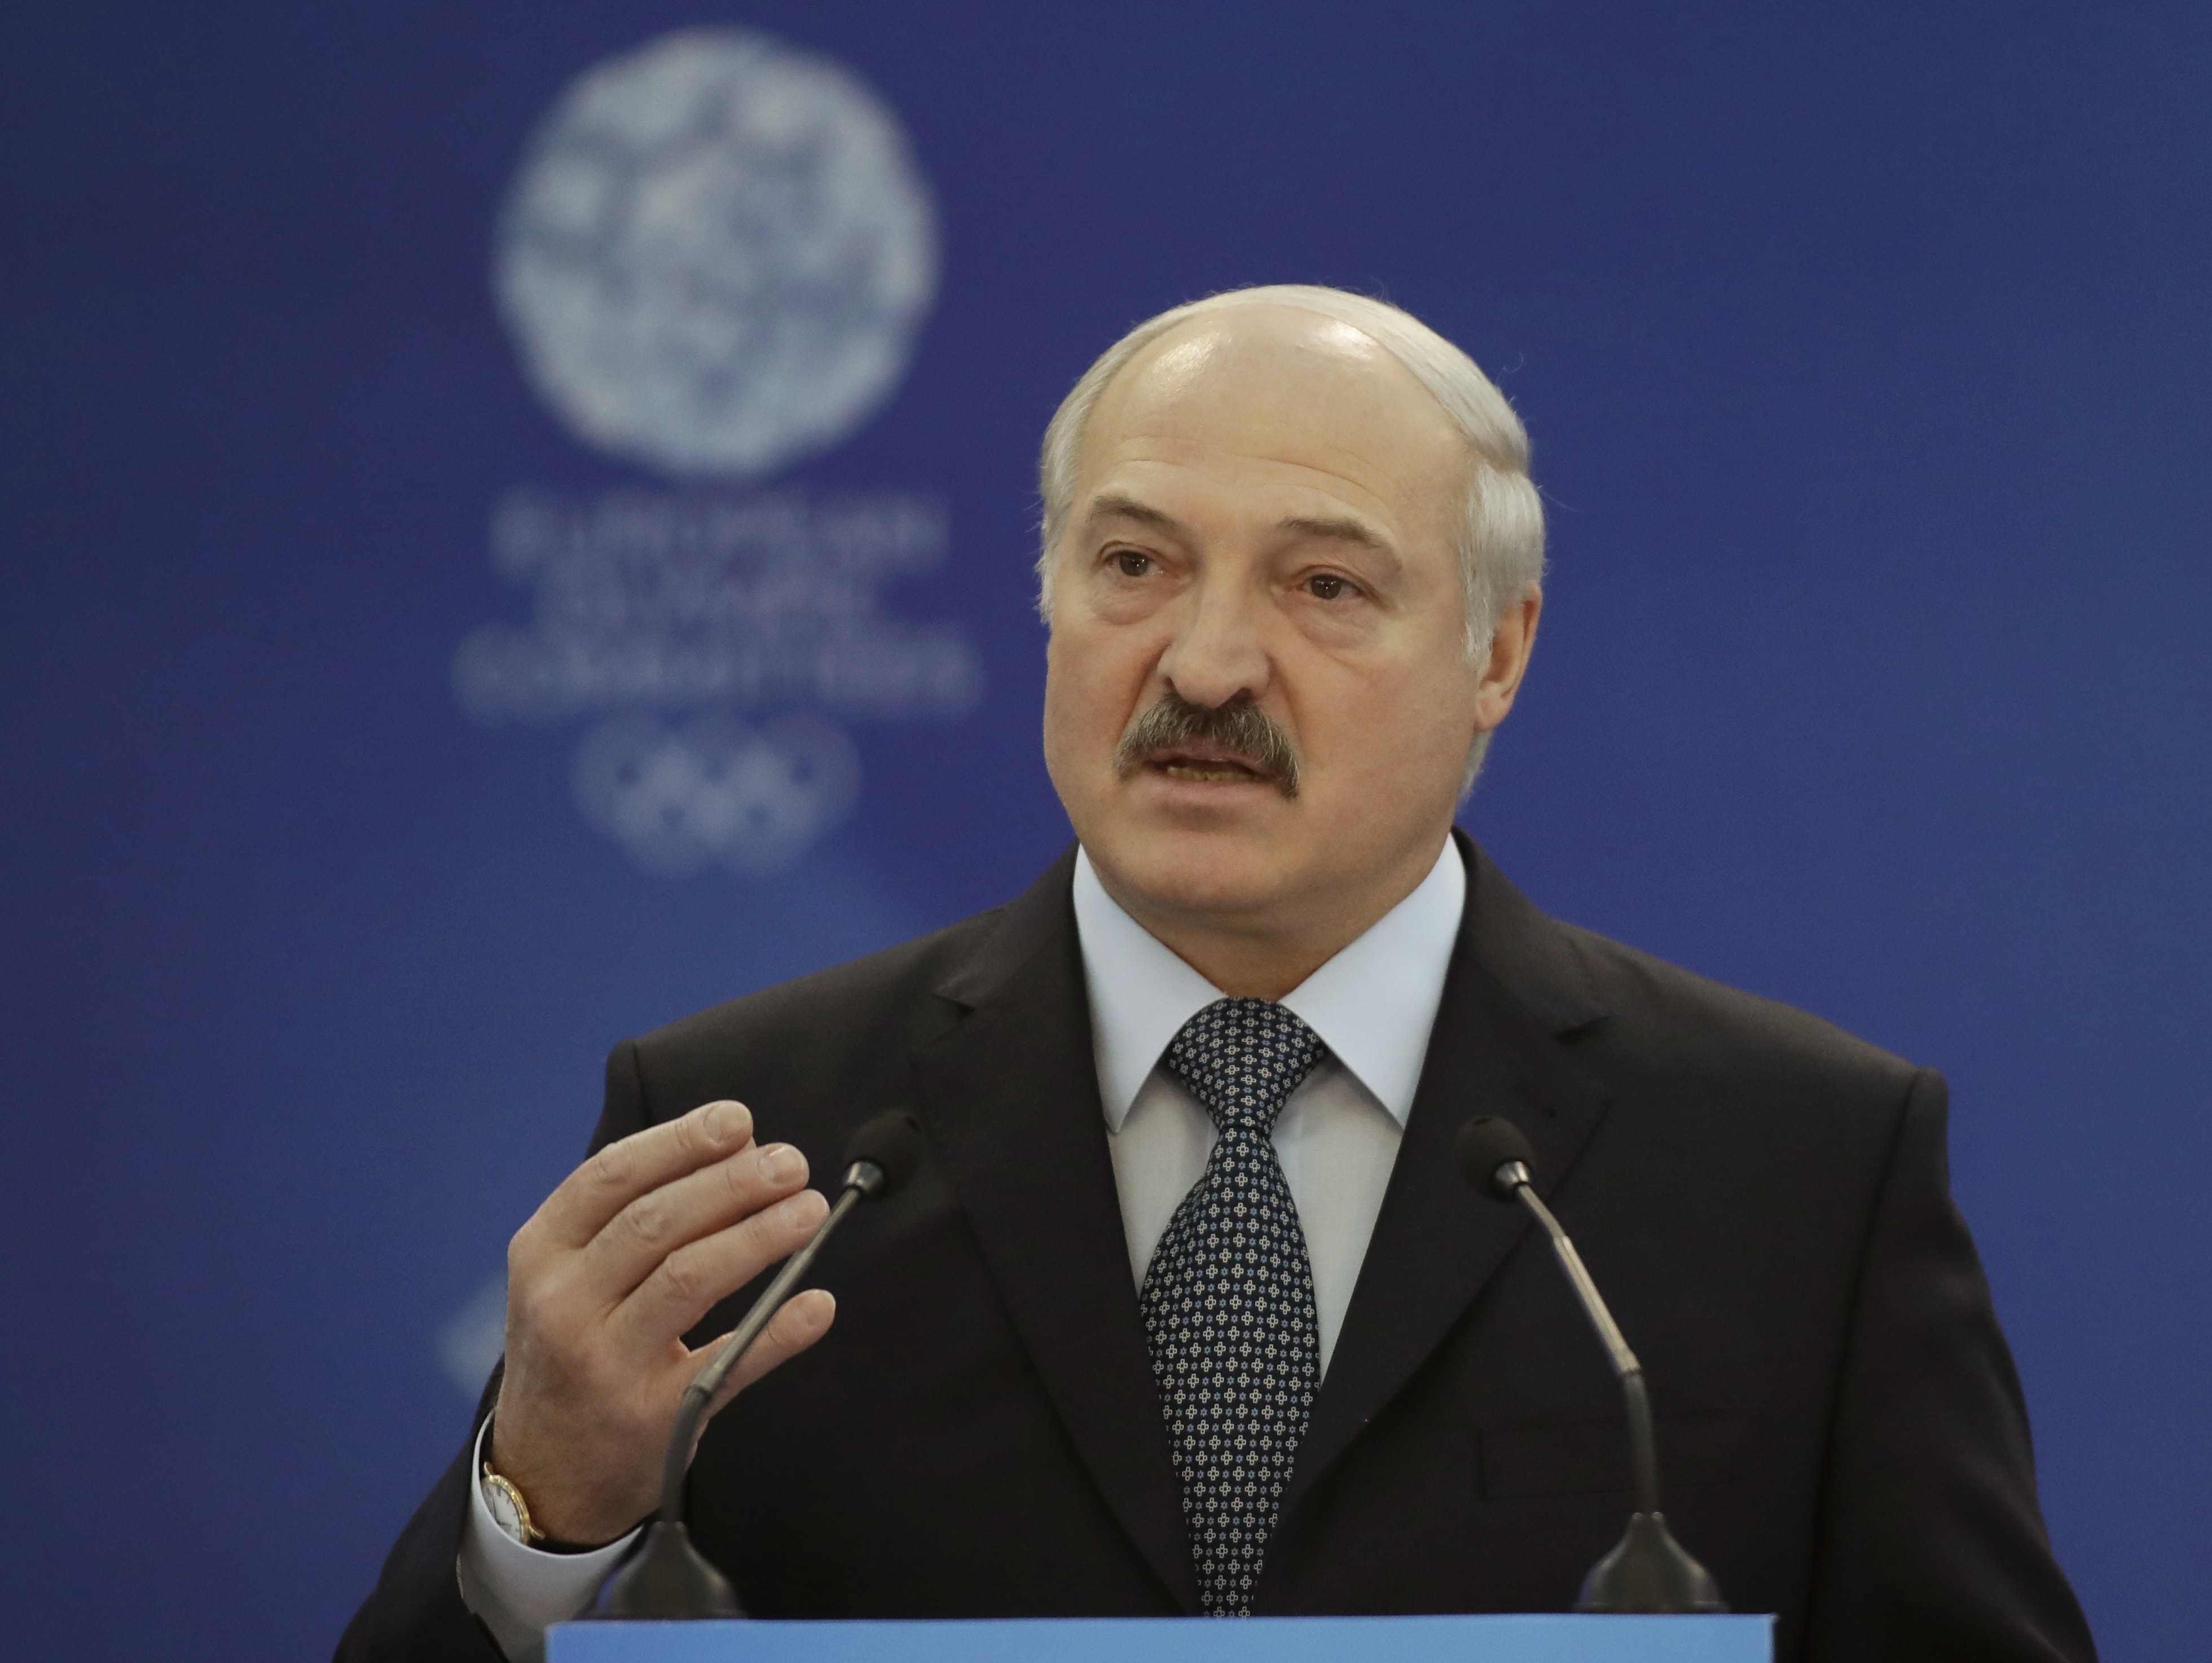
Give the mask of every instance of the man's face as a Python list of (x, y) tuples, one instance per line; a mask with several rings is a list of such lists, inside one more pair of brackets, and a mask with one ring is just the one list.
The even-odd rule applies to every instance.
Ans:
[[(1450, 823), (1471, 741), (1504, 716), (1520, 665), (1501, 689), (1465, 658), (1462, 595), (1452, 542), (1468, 464), (1465, 442), (1424, 387), (1386, 351), (1357, 330), (1297, 309), (1252, 305), (1191, 321), (1151, 344), (1117, 376), (1091, 414), (1067, 523), (1056, 548), (1044, 731), (1047, 766), (1076, 830), (1111, 891), (1140, 916), (1261, 932), (1370, 913), (1379, 890), (1401, 895), (1425, 873)], [(1287, 742), (1296, 780), (1263, 747), (1270, 725)], [(1197, 713), (1223, 712), (1219, 732)]]

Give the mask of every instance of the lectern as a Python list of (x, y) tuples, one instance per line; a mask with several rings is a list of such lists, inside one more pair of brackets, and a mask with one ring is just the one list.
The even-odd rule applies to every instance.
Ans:
[(916, 1622), (594, 1622), (559, 1625), (549, 1636), (548, 1663), (1772, 1663), (1771, 1616), (1495, 1615), (1425, 1617), (1208, 1619), (1088, 1619)]

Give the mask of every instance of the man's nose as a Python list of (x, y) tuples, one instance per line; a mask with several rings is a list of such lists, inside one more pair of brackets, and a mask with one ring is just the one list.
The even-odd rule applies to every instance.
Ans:
[(1263, 604), (1244, 585), (1212, 577), (1200, 581), (1188, 598), (1181, 624), (1159, 663), (1159, 671), (1177, 694), (1189, 703), (1209, 708), (1222, 707), (1242, 695), (1256, 700), (1267, 690), (1272, 667), (1263, 639)]

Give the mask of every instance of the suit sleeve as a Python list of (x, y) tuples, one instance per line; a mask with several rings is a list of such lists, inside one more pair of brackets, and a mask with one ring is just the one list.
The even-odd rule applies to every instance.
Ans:
[(1816, 1663), (2091, 1663), (2095, 1651), (2082, 1613), (2051, 1552), (2039, 1509), (2023, 1396), (1975, 1248), (1949, 1195), (1947, 1146), (1948, 1096), (1941, 1074), (1924, 1069), (1913, 1077), (1868, 1236), (1826, 1459), (1803, 1656)]
[[(337, 1646), (335, 1663), (501, 1663), (501, 1654), (487, 1630), (461, 1599), (458, 1571), (461, 1539), (473, 1496), (471, 1456), (477, 1433), (495, 1404), (501, 1370), (495, 1367), (459, 1454), (410, 1520), (386, 1561), (376, 1586), (348, 1626)], [(605, 1105), (590, 1145), (592, 1152), (645, 1126), (647, 1116), (636, 1046), (626, 1041), (614, 1048), (607, 1061)]]

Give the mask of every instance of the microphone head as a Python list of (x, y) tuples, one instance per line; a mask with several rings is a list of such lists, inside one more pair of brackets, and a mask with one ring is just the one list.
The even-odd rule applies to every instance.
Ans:
[(1511, 1121), (1499, 1117), (1480, 1117), (1469, 1120), (1456, 1135), (1455, 1152), (1459, 1169), (1467, 1181), (1482, 1193), (1498, 1199), (1509, 1199), (1514, 1193), (1514, 1184), (1499, 1182), (1499, 1169), (1515, 1162), (1533, 1171), (1534, 1152), (1524, 1133)]
[(890, 1108), (873, 1116), (858, 1129), (848, 1144), (844, 1162), (848, 1173), (858, 1163), (867, 1162), (881, 1172), (881, 1180), (868, 1189), (869, 1195), (880, 1198), (902, 1186), (920, 1165), (927, 1150), (924, 1136), (913, 1113), (902, 1108)]

